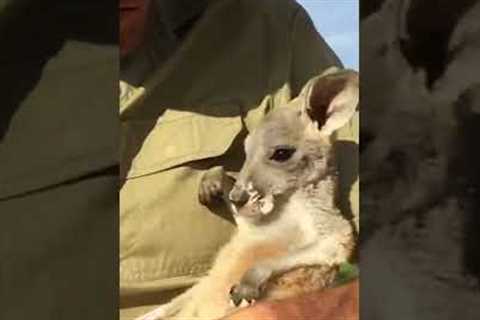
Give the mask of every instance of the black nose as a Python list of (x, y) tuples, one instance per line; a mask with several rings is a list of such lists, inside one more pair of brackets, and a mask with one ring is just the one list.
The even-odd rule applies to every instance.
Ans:
[(243, 188), (236, 186), (235, 185), (229, 194), (229, 198), (237, 207), (241, 207), (246, 204), (249, 198), (248, 194), (247, 193)]

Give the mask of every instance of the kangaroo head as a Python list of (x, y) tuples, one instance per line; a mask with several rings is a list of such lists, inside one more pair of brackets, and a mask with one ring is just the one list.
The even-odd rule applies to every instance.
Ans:
[(249, 135), (245, 141), (246, 160), (229, 195), (230, 200), (240, 208), (248, 202), (258, 202), (260, 211), (265, 214), (270, 212), (274, 206), (274, 199), (281, 196), (288, 196), (293, 191), (321, 179), (332, 170), (331, 151), (332, 134), (347, 123), (355, 112), (359, 97), (359, 84), (358, 74), (353, 71), (330, 68), (324, 74), (307, 84), (300, 97), (304, 97), (305, 101), (301, 106), (297, 104), (287, 105), (267, 115), (259, 125)]

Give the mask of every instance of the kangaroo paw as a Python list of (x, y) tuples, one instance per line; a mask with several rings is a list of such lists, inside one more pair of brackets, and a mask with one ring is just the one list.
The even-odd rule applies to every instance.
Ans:
[(201, 180), (199, 188), (199, 202), (205, 205), (209, 205), (217, 201), (221, 201), (224, 194), (228, 194), (229, 188), (230, 190), (233, 184), (233, 179), (227, 175), (222, 167), (213, 167), (204, 173)]
[(230, 291), (230, 297), (235, 306), (240, 306), (243, 300), (250, 304), (261, 298), (264, 288), (264, 286), (272, 274), (272, 270), (265, 266), (261, 265), (257, 265), (246, 272), (242, 278), (239, 284), (233, 286)]

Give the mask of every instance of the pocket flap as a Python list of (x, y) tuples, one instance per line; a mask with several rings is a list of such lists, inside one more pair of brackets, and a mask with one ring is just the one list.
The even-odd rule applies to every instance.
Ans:
[(219, 117), (183, 111), (176, 111), (168, 110), (157, 120), (128, 120), (122, 124), (122, 167), (128, 170), (126, 177), (133, 178), (149, 174), (183, 164), (187, 162), (219, 156), (225, 153), (242, 128), (242, 123), (240, 115)]

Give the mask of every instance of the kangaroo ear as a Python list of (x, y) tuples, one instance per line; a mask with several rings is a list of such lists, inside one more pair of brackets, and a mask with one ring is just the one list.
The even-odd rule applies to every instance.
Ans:
[(359, 99), (359, 77), (358, 73), (352, 70), (342, 70), (335, 68), (330, 68), (318, 78), (311, 83), (306, 93), (306, 103), (303, 111), (312, 122), (322, 135), (329, 136), (335, 131), (344, 126), (353, 116), (357, 107)]

